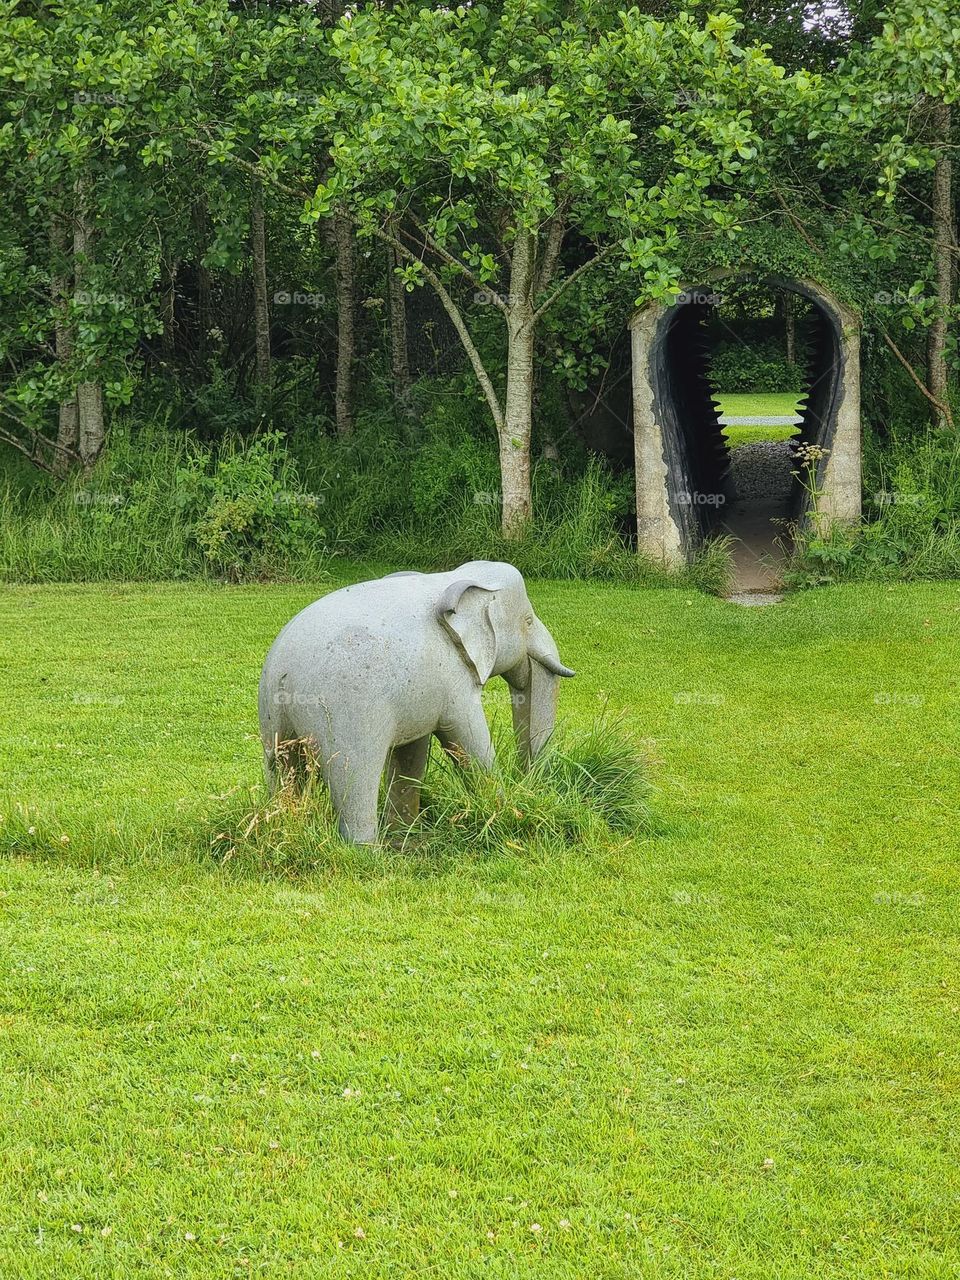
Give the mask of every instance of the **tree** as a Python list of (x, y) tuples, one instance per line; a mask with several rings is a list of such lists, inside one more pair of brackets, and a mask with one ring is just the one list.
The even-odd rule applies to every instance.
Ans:
[(7, 69), (8, 90), (0, 104), (0, 170), (10, 197), (11, 216), (3, 227), (2, 285), (6, 305), (0, 314), (0, 345), (7, 375), (0, 390), (1, 438), (45, 469), (61, 473), (73, 464), (90, 469), (105, 444), (105, 403), (129, 400), (140, 339), (161, 327), (153, 289), (163, 258), (165, 185), (186, 187), (185, 121), (195, 85), (215, 62), (232, 19), (216, 1), (186, 11), (150, 2), (134, 5), (121, 0), (76, 0), (23, 13), (19, 5), (6, 0), (0, 23), (0, 60)]
[[(612, 255), (634, 274), (638, 292), (648, 299), (678, 290), (680, 239), (701, 227), (732, 234), (742, 207), (732, 186), (761, 147), (750, 109), (766, 94), (775, 100), (790, 89), (783, 72), (758, 48), (742, 49), (735, 43), (739, 25), (731, 16), (710, 17), (702, 26), (685, 14), (666, 22), (629, 11), (610, 30), (594, 29), (590, 5), (563, 20), (552, 6), (511, 0), (495, 15), (481, 6), (451, 10), (371, 7), (344, 18), (331, 34), (338, 86), (325, 96), (334, 165), (310, 206), (313, 217), (347, 209), (362, 237), (379, 237), (395, 249), (407, 288), (425, 284), (434, 289), (461, 341), (497, 431), (502, 483), (502, 525), (507, 537), (519, 537), (531, 518), (530, 454), (536, 339), (541, 320), (584, 274)], [(496, 379), (478, 341), (478, 320), (492, 306), (503, 319), (505, 377)]]
[(267, 268), (266, 234), (263, 193), (259, 183), (254, 183), (251, 201), (251, 245), (254, 316), (257, 396), (260, 400), (269, 395), (271, 379), (271, 347)]
[(952, 147), (951, 106), (960, 90), (960, 20), (953, 0), (932, 0), (922, 6), (901, 1), (884, 14), (882, 31), (872, 44), (872, 71), (888, 90), (892, 87), (917, 106), (927, 105), (926, 129), (912, 148), (898, 131), (889, 140), (885, 187), (888, 199), (896, 193), (898, 183), (909, 165), (921, 162), (933, 169), (931, 199), (932, 263), (936, 300), (928, 336), (928, 386), (936, 423), (942, 427), (953, 426), (948, 383), (947, 344), (954, 303), (953, 290), (955, 243), (951, 153)]
[(938, 101), (932, 110), (932, 126), (937, 148), (934, 171), (932, 210), (932, 222), (934, 237), (934, 267), (937, 303), (935, 315), (929, 333), (928, 360), (929, 392), (939, 406), (936, 417), (937, 426), (952, 427), (952, 414), (949, 402), (949, 384), (947, 354), (949, 323), (954, 300), (954, 271), (953, 256), (956, 251), (952, 178), (951, 141), (951, 105), (945, 101)]
[[(897, 308), (900, 326), (909, 332), (921, 324), (927, 327), (927, 377), (925, 381), (888, 332), (889, 315), (873, 316), (885, 342), (929, 404), (936, 424), (952, 426), (948, 353), (955, 310), (952, 260), (956, 254), (951, 165), (951, 108), (960, 87), (960, 29), (954, 0), (931, 0), (921, 6), (912, 0), (898, 0), (883, 13), (870, 3), (858, 20), (873, 37), (862, 47), (853, 46), (834, 77), (820, 117), (807, 121), (808, 138), (820, 138), (819, 170), (847, 174), (848, 182), (832, 213), (838, 227), (845, 213), (848, 226), (856, 224), (861, 251), (910, 276), (897, 294), (905, 303)], [(929, 172), (932, 180), (925, 191), (918, 179)], [(889, 288), (875, 296), (889, 297)]]

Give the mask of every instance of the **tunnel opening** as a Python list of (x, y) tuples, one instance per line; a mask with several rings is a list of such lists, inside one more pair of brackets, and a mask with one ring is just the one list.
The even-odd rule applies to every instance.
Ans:
[[(632, 323), (633, 410), (639, 549), (668, 561), (689, 560), (709, 538), (728, 533), (733, 539), (735, 573), (756, 577), (745, 589), (759, 590), (775, 573), (789, 542), (789, 530), (811, 517), (810, 486), (817, 491), (815, 514), (851, 520), (859, 515), (859, 375), (855, 320), (829, 295), (814, 284), (751, 275), (752, 287), (761, 286), (769, 297), (798, 296), (803, 336), (796, 349), (804, 390), (797, 398), (793, 439), (768, 452), (781, 467), (775, 492), (748, 492), (722, 403), (712, 375), (711, 352), (717, 341), (716, 314), (722, 301), (721, 284), (688, 288), (673, 306), (652, 305), (637, 314)], [(800, 445), (816, 445), (822, 452), (807, 472), (795, 452)]]

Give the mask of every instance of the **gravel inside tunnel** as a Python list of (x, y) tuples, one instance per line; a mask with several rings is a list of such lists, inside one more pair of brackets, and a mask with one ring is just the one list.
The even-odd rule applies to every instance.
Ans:
[(796, 469), (791, 441), (759, 442), (742, 445), (732, 449), (730, 457), (730, 474), (735, 498), (742, 502), (785, 503), (789, 500), (793, 482), (792, 471)]

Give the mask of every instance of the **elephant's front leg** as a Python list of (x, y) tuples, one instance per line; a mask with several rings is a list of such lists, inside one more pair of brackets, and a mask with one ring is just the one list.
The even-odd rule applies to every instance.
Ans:
[(409, 826), (415, 819), (419, 811), (421, 785), (428, 759), (432, 734), (393, 749), (388, 766), (386, 812), (386, 820), (391, 825)]
[(492, 768), (495, 755), (489, 728), (478, 693), (468, 704), (455, 709), (438, 729), (437, 734), (445, 750), (455, 758), (463, 762), (474, 761), (487, 770)]

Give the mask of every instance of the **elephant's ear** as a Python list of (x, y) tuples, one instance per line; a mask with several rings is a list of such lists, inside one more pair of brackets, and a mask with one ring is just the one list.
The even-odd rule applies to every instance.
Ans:
[(496, 588), (465, 579), (456, 581), (446, 588), (437, 603), (436, 618), (448, 633), (480, 685), (486, 682), (494, 667), (497, 651), (497, 639), (490, 613), (491, 596)]

